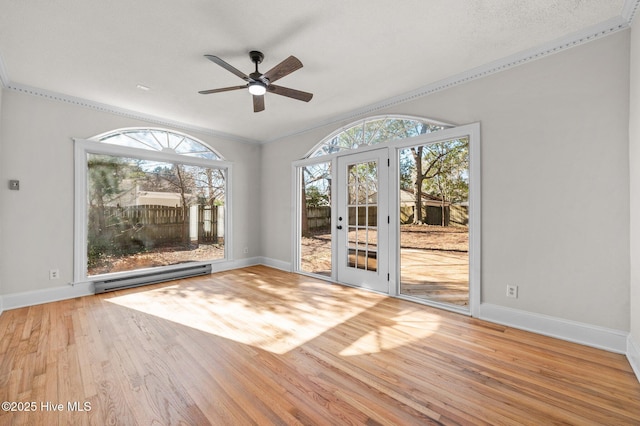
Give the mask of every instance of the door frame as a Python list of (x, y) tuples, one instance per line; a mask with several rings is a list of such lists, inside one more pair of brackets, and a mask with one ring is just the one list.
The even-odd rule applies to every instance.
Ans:
[[(389, 217), (392, 225), (389, 229), (389, 245), (390, 249), (389, 264), (389, 296), (400, 298), (476, 317), (480, 315), (481, 293), (481, 132), (480, 122), (476, 122), (413, 137), (389, 142), (384, 145), (366, 146), (344, 153), (338, 153), (295, 161), (292, 164), (292, 205), (291, 209), (293, 230), (292, 237), (291, 263), (289, 269), (294, 272), (333, 282), (339, 282), (336, 275), (337, 255), (336, 250), (332, 250), (332, 269), (331, 276), (324, 276), (301, 271), (300, 266), (300, 192), (300, 184), (299, 167), (324, 162), (331, 163), (332, 171), (331, 193), (337, 195), (337, 157), (380, 149), (388, 149), (390, 162), (389, 173)], [(461, 137), (469, 137), (469, 308), (465, 309), (426, 300), (408, 297), (400, 294), (400, 254), (399, 243), (400, 234), (399, 209), (400, 205), (399, 194), (399, 150), (418, 145), (435, 143)], [(337, 209), (332, 199), (331, 225), (332, 244), (336, 244), (337, 238), (335, 226), (337, 222)]]
[[(390, 295), (396, 297), (476, 317), (480, 316), (481, 292), (481, 190), (480, 139), (480, 122), (459, 126), (390, 143), (390, 151), (391, 167), (389, 172), (391, 189), (390, 216), (391, 225), (389, 246), (395, 251), (390, 257), (390, 267), (392, 284), (390, 288)], [(400, 238), (399, 151), (413, 146), (437, 143), (468, 136), (469, 142), (469, 285), (469, 304), (468, 308), (408, 296), (400, 294)]]

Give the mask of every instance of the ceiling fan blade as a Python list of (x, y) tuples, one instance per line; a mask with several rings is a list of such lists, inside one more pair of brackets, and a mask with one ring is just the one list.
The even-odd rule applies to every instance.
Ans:
[(264, 110), (265, 108), (264, 99), (264, 95), (253, 95), (253, 100), (254, 112), (259, 112)]
[(312, 99), (313, 95), (314, 94), (289, 88), (270, 84), (267, 88), (268, 91), (279, 95), (284, 96), (303, 101), (308, 102)]
[(299, 69), (303, 67), (303, 65), (295, 56), (291, 56), (286, 59), (274, 67), (270, 70), (263, 74), (263, 77), (268, 79), (270, 82), (274, 82)]
[(237, 69), (220, 58), (216, 56), (212, 55), (203, 55), (208, 59), (246, 81), (253, 81), (249, 76)]
[(240, 85), (242, 86), (237, 86), (229, 87), (214, 89), (200, 91), (197, 93), (204, 94), (209, 94), (223, 92), (237, 90), (241, 89), (245, 89), (249, 86), (247, 85)]

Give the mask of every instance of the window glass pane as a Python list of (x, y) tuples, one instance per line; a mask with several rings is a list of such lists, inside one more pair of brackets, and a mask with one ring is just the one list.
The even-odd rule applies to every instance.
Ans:
[(348, 219), (347, 221), (348, 225), (354, 226), (358, 224), (357, 220), (358, 218), (358, 214), (357, 216), (356, 211), (357, 207), (351, 206), (347, 208)]
[(176, 150), (181, 143), (187, 139), (184, 135), (180, 135), (172, 133), (167, 133), (168, 145), (172, 149)]
[(173, 148), (169, 146), (168, 134), (166, 131), (156, 130), (150, 130), (149, 133), (154, 139), (158, 144), (161, 150), (169, 150), (173, 151)]
[(348, 166), (349, 196), (350, 205), (347, 209), (349, 229), (347, 239), (347, 265), (352, 268), (375, 271), (377, 270), (377, 208), (376, 204), (377, 196), (378, 168), (377, 160), (352, 164)]
[(353, 127), (344, 131), (340, 136), (342, 140), (342, 146), (354, 149), (364, 144), (363, 125), (361, 124)]
[(462, 138), (404, 149), (399, 152), (400, 194), (400, 266), (401, 294), (458, 306), (468, 306), (469, 302), (469, 139)]
[[(107, 155), (87, 154), (87, 210), (88, 214), (87, 243), (87, 276), (168, 265), (194, 261), (205, 261), (224, 258), (224, 248), (226, 175), (221, 169), (145, 160)], [(148, 131), (146, 136), (154, 138)]]
[(123, 135), (132, 139), (139, 142), (139, 147), (149, 147), (148, 149), (156, 150), (161, 151), (163, 147), (159, 141), (155, 138), (151, 131), (147, 130), (138, 130), (134, 131), (126, 132)]
[(189, 154), (193, 156), (204, 157), (200, 154), (213, 153), (201, 144), (191, 139), (185, 139), (175, 147), (175, 152), (181, 154)]
[(331, 229), (331, 163), (326, 162), (298, 168), (300, 174), (302, 193), (300, 211), (301, 216), (300, 267), (301, 271), (323, 275), (330, 276), (332, 268), (332, 257), (331, 246), (332, 242)]
[(367, 206), (367, 210), (366, 214), (367, 220), (366, 222), (368, 226), (373, 226), (373, 227), (377, 226), (377, 206), (373, 205)]
[(387, 119), (379, 119), (377, 120), (373, 120), (365, 123), (365, 136), (364, 134), (365, 143), (369, 145), (374, 145), (379, 143), (383, 141), (382, 130)]

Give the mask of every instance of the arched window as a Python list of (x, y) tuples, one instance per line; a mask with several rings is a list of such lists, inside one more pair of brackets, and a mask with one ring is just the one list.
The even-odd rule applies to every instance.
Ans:
[(232, 165), (205, 143), (191, 136), (170, 130), (151, 128), (128, 128), (111, 131), (85, 140), (75, 139), (76, 191), (76, 233), (75, 280), (81, 281), (111, 274), (127, 274), (141, 269), (170, 267), (187, 263), (207, 263), (226, 260), (229, 223), (228, 189)]
[(187, 135), (162, 129), (148, 129), (134, 128), (132, 129), (124, 129), (106, 133), (92, 138), (92, 140), (115, 145), (142, 149), (161, 152), (173, 153), (181, 155), (203, 158), (213, 160), (220, 160), (223, 158), (212, 149), (201, 142)]
[(348, 125), (333, 133), (316, 145), (305, 158), (314, 158), (359, 148), (360, 146), (372, 145), (434, 132), (451, 127), (452, 125), (409, 116), (377, 116), (367, 118)]

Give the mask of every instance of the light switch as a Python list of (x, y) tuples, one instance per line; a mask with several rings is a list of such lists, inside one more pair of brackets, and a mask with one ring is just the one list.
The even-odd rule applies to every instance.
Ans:
[(9, 183), (9, 189), (12, 190), (19, 190), (19, 180), (10, 180)]

